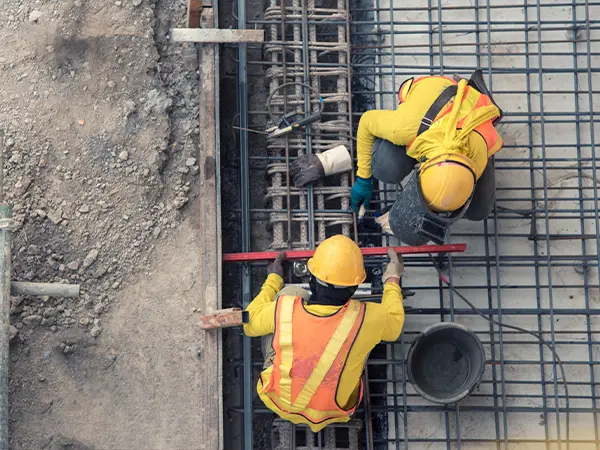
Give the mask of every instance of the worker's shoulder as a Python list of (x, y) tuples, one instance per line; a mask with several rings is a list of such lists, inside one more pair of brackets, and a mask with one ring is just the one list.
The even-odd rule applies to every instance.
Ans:
[(363, 302), (365, 306), (365, 312), (364, 323), (370, 326), (377, 326), (380, 324), (384, 324), (386, 320), (386, 312), (380, 303), (372, 302)]
[(420, 84), (432, 86), (430, 85), (446, 85), (457, 84), (455, 81), (448, 77), (440, 75), (434, 75), (430, 76), (424, 76), (416, 79), (413, 83), (413, 88)]
[(444, 76), (427, 76), (416, 79), (411, 86), (410, 94), (418, 93), (421, 95), (429, 93), (437, 96), (445, 88), (453, 84), (457, 84), (453, 80)]

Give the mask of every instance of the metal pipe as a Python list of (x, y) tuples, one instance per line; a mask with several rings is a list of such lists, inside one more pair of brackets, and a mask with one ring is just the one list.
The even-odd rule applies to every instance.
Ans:
[(21, 295), (38, 296), (63, 297), (74, 298), (79, 296), (80, 292), (80, 285), (76, 284), (52, 283), (13, 282), (9, 283), (11, 288), (10, 293), (15, 296)]

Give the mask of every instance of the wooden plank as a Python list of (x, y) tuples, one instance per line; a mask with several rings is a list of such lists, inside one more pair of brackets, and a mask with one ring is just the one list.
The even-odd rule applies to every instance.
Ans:
[[(199, 120), (201, 132), (199, 139), (199, 197), (202, 203), (199, 214), (198, 246), (204, 266), (199, 275), (198, 293), (200, 296), (201, 314), (208, 314), (221, 308), (221, 222), (220, 199), (219, 115), (219, 85), (219, 50), (218, 45), (208, 44), (199, 47)], [(222, 330), (199, 331), (199, 338), (202, 351), (203, 368), (201, 381), (203, 389), (199, 403), (203, 416), (202, 425), (198, 439), (199, 448), (208, 450), (223, 449), (222, 367)], [(214, 12), (212, 8), (203, 8), (201, 16), (201, 25), (205, 27), (215, 26)]]
[(229, 29), (207, 28), (175, 28), (171, 30), (171, 37), (174, 42), (216, 43), (260, 43), (264, 42), (264, 30), (239, 30)]
[(205, 330), (241, 326), (244, 322), (244, 313), (241, 308), (234, 308), (221, 309), (211, 314), (200, 316), (199, 319), (200, 327)]
[(203, 5), (203, 0), (188, 0), (188, 4), (187, 27), (190, 28), (199, 28), (201, 23), (201, 13)]

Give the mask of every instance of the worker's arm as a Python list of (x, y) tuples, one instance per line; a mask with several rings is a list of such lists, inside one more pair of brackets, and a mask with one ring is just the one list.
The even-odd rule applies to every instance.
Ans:
[(390, 260), (382, 277), (384, 284), (384, 290), (381, 305), (385, 314), (385, 323), (381, 340), (386, 341), (393, 341), (397, 340), (401, 333), (404, 322), (404, 311), (402, 301), (402, 295), (400, 285), (400, 278), (404, 270), (404, 262), (402, 256), (398, 255), (392, 248), (388, 248), (388, 255)]
[(371, 110), (364, 113), (361, 117), (359, 124), (357, 135), (357, 152), (358, 168), (357, 175), (362, 178), (366, 179), (372, 177), (371, 166), (372, 148), (376, 138), (386, 139), (396, 145), (407, 145), (416, 135), (412, 121), (406, 115), (408, 110), (405, 103), (399, 105), (397, 110)]
[(263, 285), (260, 292), (246, 308), (249, 314), (249, 323), (244, 326), (244, 331), (247, 336), (253, 337), (262, 336), (274, 333), (275, 323), (275, 310), (276, 304), (274, 301), (277, 293), (282, 289), (284, 284), (283, 279), (280, 275), (271, 272)]
[(404, 313), (401, 289), (398, 283), (394, 281), (389, 281), (384, 284), (384, 290), (381, 305), (386, 315), (385, 325), (383, 330), (382, 341), (394, 341), (398, 339), (402, 330), (404, 322)]

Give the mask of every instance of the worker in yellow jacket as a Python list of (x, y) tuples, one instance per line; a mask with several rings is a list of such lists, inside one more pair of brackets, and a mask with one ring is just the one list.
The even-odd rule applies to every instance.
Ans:
[[(360, 119), (357, 136), (357, 154), (358, 164), (357, 177), (351, 193), (352, 207), (357, 213), (361, 204), (367, 207), (372, 197), (373, 177), (381, 181), (394, 184), (399, 183), (420, 164), (413, 178), (418, 189), (414, 189), (420, 203), (435, 216), (441, 213), (451, 213), (463, 209), (462, 213), (469, 220), (482, 220), (492, 211), (495, 199), (495, 179), (493, 162), (490, 158), (502, 147), (503, 142), (494, 126), (502, 116), (502, 112), (494, 102), (484, 82), (480, 71), (476, 71), (469, 81), (460, 78), (454, 79), (441, 76), (429, 76), (406, 80), (399, 89), (399, 104), (396, 110), (373, 110), (365, 112)], [(397, 208), (396, 216), (404, 216), (416, 211), (414, 198), (404, 195), (405, 206)], [(390, 214), (390, 225), (394, 230), (394, 210)]]
[(265, 363), (257, 385), (258, 394), (267, 407), (283, 418), (297, 424), (307, 424), (315, 433), (331, 423), (348, 421), (360, 402), (363, 390), (361, 375), (370, 351), (381, 341), (395, 341), (400, 335), (405, 320), (399, 283), (403, 270), (403, 262), (393, 250), (389, 251), (390, 261), (383, 276), (384, 291), (381, 303), (362, 302), (350, 299), (358, 287), (366, 278), (361, 251), (351, 239), (341, 235), (336, 235), (322, 242), (308, 262), (311, 292), (295, 287), (284, 287), (283, 268), (284, 252), (268, 268), (268, 276), (260, 292), (247, 308), (250, 322), (243, 327), (246, 335), (254, 337), (261, 336)]

